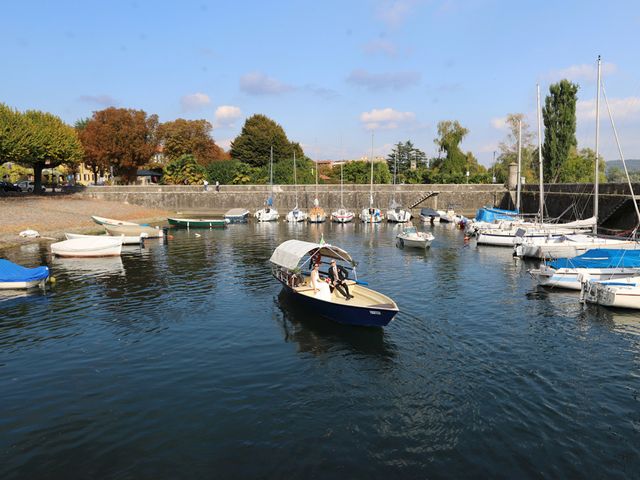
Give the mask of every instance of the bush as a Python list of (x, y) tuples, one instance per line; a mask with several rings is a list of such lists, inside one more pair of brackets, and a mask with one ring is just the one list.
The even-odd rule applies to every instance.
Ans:
[(194, 155), (183, 155), (182, 157), (167, 164), (164, 168), (163, 172), (162, 183), (167, 184), (180, 184), (191, 185), (202, 184), (205, 176), (205, 168), (199, 165)]
[(231, 159), (233, 160), (224, 160), (211, 162), (206, 168), (205, 176), (210, 183), (214, 185), (217, 180), (221, 184), (232, 184), (239, 170), (241, 163), (240, 161)]

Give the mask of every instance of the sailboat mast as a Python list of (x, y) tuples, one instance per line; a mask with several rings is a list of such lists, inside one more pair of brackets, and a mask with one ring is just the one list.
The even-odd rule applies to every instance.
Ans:
[(374, 207), (373, 206), (373, 171), (374, 173), (373, 164), (374, 140), (374, 135), (372, 131), (371, 153), (371, 166), (370, 187), (370, 208)]
[(539, 207), (539, 219), (542, 224), (544, 213), (544, 189), (542, 147), (542, 120), (541, 115), (540, 92), (540, 87), (538, 83), (537, 88), (537, 106), (538, 128), (538, 149), (539, 171), (539, 186), (540, 190)]
[(270, 182), (271, 188), (273, 185), (273, 148), (271, 145), (270, 150)]
[(295, 206), (297, 209), (298, 205), (298, 201), (297, 182), (296, 161), (296, 158), (295, 149), (293, 152), (293, 161), (294, 179), (295, 199)]
[[(340, 200), (342, 210), (344, 208), (343, 199), (343, 163), (341, 163), (341, 191)], [(343, 161), (344, 163), (344, 160)]]
[(597, 80), (596, 116), (596, 127), (595, 148), (594, 195), (594, 210), (593, 214), (595, 218), (595, 222), (593, 228), (594, 235), (597, 235), (598, 229), (599, 203), (599, 125), (599, 106), (601, 82), (601, 57), (598, 55)]
[(522, 122), (520, 118), (518, 121), (518, 154), (517, 161), (518, 159), (517, 168), (517, 181), (516, 204), (516, 209), (519, 213), (521, 205), (521, 176), (522, 178), (521, 169), (521, 160), (522, 126)]

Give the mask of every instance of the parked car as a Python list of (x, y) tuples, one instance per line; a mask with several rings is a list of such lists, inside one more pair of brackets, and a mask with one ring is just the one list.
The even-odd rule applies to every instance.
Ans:
[(8, 182), (0, 181), (0, 191), (9, 192), (11, 191), (20, 192), (22, 191), (20, 187), (18, 186)]
[[(32, 193), (34, 190), (35, 185), (33, 181), (30, 181), (24, 180), (22, 181), (17, 183), (17, 185), (20, 189), (20, 191)], [(42, 185), (41, 188), (41, 192), (45, 192), (46, 190)]]

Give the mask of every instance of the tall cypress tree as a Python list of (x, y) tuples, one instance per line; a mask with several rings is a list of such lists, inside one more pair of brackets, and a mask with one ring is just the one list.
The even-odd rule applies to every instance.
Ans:
[(542, 150), (545, 181), (551, 183), (556, 183), (560, 177), (563, 166), (567, 161), (572, 147), (577, 147), (576, 132), (576, 108), (578, 85), (564, 79), (559, 82), (550, 86), (550, 92), (546, 99), (542, 112), (545, 129), (545, 135)]

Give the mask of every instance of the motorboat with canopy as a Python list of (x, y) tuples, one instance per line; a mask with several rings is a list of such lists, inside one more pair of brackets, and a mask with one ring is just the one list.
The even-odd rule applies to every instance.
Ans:
[[(380, 293), (365, 287), (357, 280), (356, 263), (348, 252), (339, 247), (324, 243), (316, 243), (297, 240), (288, 240), (277, 246), (270, 259), (273, 276), (282, 283), (287, 291), (307, 306), (314, 309), (317, 313), (331, 320), (344, 324), (361, 326), (382, 327), (387, 325), (399, 311), (398, 307), (392, 299)], [(347, 300), (335, 289), (321, 288), (316, 292), (313, 287), (309, 270), (314, 262), (329, 264), (321, 259), (333, 259), (343, 268), (353, 274), (354, 278), (345, 280), (353, 297)], [(328, 273), (320, 271), (320, 282), (326, 281)]]

